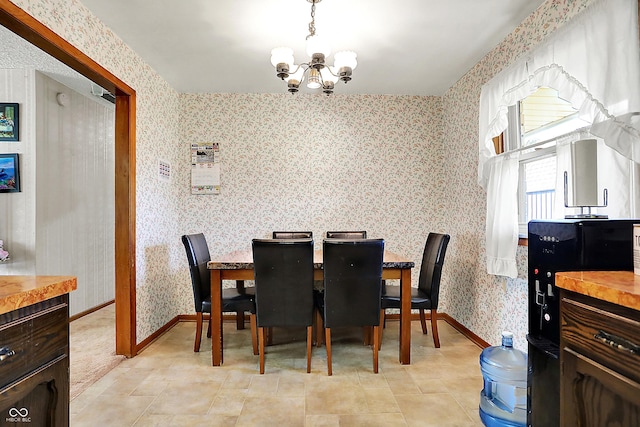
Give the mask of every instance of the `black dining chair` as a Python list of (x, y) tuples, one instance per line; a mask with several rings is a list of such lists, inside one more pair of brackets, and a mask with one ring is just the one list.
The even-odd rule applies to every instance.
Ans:
[(272, 239), (302, 239), (313, 238), (313, 233), (310, 231), (272, 231)]
[[(450, 238), (449, 234), (429, 233), (425, 246), (419, 275), (418, 288), (411, 288), (411, 310), (419, 309), (421, 323), (423, 334), (427, 334), (425, 310), (430, 310), (430, 316), (434, 345), (438, 349), (440, 346), (437, 324), (437, 313), (441, 275), (447, 248)], [(401, 304), (400, 291), (400, 287), (395, 285), (391, 286), (387, 285), (383, 289), (382, 301), (383, 315), (383, 321), (385, 309), (391, 308), (400, 309)]]
[(328, 375), (332, 375), (331, 329), (335, 327), (351, 326), (368, 327), (373, 327), (373, 373), (378, 373), (379, 328), (381, 324), (381, 298), (384, 239), (324, 239), (323, 243), (324, 297), (316, 299), (316, 304), (322, 315), (327, 355)]
[[(196, 316), (196, 333), (194, 347), (194, 352), (198, 352), (200, 348), (203, 322), (203, 313), (211, 314), (211, 288), (210, 274), (207, 265), (211, 258), (206, 240), (203, 233), (188, 235), (183, 235), (181, 239), (186, 251), (192, 283)], [(257, 343), (254, 292), (254, 288), (239, 287), (222, 289), (222, 312), (235, 312), (237, 316), (242, 316), (244, 323), (244, 313), (249, 311), (252, 337), (253, 353), (257, 354)], [(211, 337), (211, 322), (209, 321), (207, 336)]]
[[(313, 231), (272, 231), (272, 239), (306, 239), (313, 238)], [(267, 345), (271, 345), (273, 340), (273, 329), (269, 328), (266, 332), (266, 339)]]
[[(364, 231), (326, 231), (326, 239), (367, 239), (367, 232), (363, 230)], [(318, 327), (316, 333), (316, 340), (317, 346), (321, 346), (324, 340), (322, 328)], [(370, 332), (367, 330), (364, 331), (365, 336), (364, 340), (367, 344), (370, 340)], [(316, 324), (320, 325), (322, 322), (321, 315), (317, 309), (316, 314), (317, 317)], [(321, 294), (322, 290), (317, 290), (316, 299), (323, 298)]]
[(326, 231), (326, 238), (347, 239), (367, 239), (367, 231)]
[(313, 257), (314, 250), (312, 239), (253, 239), (252, 244), (254, 267), (254, 275), (256, 291), (256, 311), (259, 347), (260, 361), (260, 373), (263, 374), (265, 369), (265, 329), (276, 327), (307, 327), (307, 374), (311, 368), (311, 353), (313, 314), (313, 276), (314, 272)]

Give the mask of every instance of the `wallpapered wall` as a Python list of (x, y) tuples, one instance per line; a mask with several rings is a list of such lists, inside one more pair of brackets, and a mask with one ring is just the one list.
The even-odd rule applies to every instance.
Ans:
[(94, 16), (78, 0), (11, 0), (18, 6), (50, 28), (137, 91), (137, 110), (136, 185), (137, 209), (136, 213), (137, 253), (137, 341), (143, 340), (179, 313), (178, 307), (182, 305), (174, 289), (183, 285), (184, 253), (178, 253), (175, 248), (181, 243), (174, 236), (184, 188), (176, 183), (162, 184), (156, 178), (158, 157), (175, 164), (184, 160), (184, 150), (179, 141), (177, 115), (180, 108), (177, 92), (147, 64)]
[[(270, 237), (272, 230), (312, 230), (319, 249), (325, 231), (344, 229), (367, 230), (368, 236), (384, 238), (387, 249), (419, 260), (429, 231), (444, 231), (443, 197), (445, 183), (442, 167), (442, 97), (355, 96), (298, 94), (294, 96), (282, 93), (269, 95), (181, 94), (184, 156), (188, 160), (189, 144), (204, 141), (219, 142), (221, 149), (221, 195), (187, 195), (179, 226), (184, 233), (203, 231), (206, 236), (212, 253), (223, 253), (230, 250), (249, 249), (252, 237)], [(183, 164), (176, 177), (186, 189), (189, 184), (189, 165)], [(417, 283), (417, 268), (413, 277)]]
[[(424, 97), (348, 96), (273, 95), (177, 94), (171, 87), (76, 0), (11, 0), (137, 90), (137, 299), (138, 341), (143, 340), (176, 315), (193, 311), (185, 257), (179, 242), (179, 234), (204, 231), (213, 252), (245, 248), (252, 237), (265, 236), (274, 228), (306, 228), (318, 235), (330, 228), (365, 228), (374, 237), (385, 237), (389, 248), (419, 260), (427, 231), (447, 231), (453, 236), (443, 274), (442, 309), (484, 339), (497, 344), (502, 328), (510, 329), (516, 333), (516, 346), (523, 348), (526, 329), (526, 249), (518, 249), (520, 279), (508, 281), (484, 273), (484, 236), (485, 194), (476, 183), (477, 167), (478, 102), (481, 85), (556, 28), (594, 0), (549, 0), (445, 94), (442, 98)], [(192, 196), (188, 193), (189, 144), (202, 141), (221, 142), (222, 155), (222, 194), (218, 196)], [(156, 177), (158, 159), (171, 162), (174, 175), (170, 183), (161, 183)]]
[(479, 100), (482, 85), (524, 53), (536, 45), (547, 35), (587, 7), (593, 0), (549, 0), (540, 7), (456, 83), (443, 97), (445, 145), (444, 154), (448, 193), (446, 197), (447, 225), (455, 238), (448, 254), (448, 267), (443, 270), (444, 296), (447, 305), (446, 312), (475, 333), (492, 344), (499, 344), (502, 330), (514, 331), (514, 346), (526, 351), (527, 315), (527, 248), (520, 246), (517, 251), (518, 279), (486, 275), (484, 241), (485, 233), (486, 194), (477, 182)]

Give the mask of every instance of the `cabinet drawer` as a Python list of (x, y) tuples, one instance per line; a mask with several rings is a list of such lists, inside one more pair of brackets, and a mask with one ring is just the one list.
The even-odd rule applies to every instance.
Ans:
[(0, 362), (0, 388), (4, 387), (43, 365), (61, 356), (68, 355), (68, 305), (64, 302), (51, 307), (48, 307), (41, 311), (15, 316), (17, 318), (0, 325), (0, 348), (5, 348), (11, 351), (14, 355), (4, 357)]
[(640, 313), (632, 310), (614, 306), (586, 297), (569, 293), (565, 293), (561, 301), (561, 316), (562, 346), (573, 348), (589, 355), (592, 359), (621, 373), (636, 381), (640, 381)]

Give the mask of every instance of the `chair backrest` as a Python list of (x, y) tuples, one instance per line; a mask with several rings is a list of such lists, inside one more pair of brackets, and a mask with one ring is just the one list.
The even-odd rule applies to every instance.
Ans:
[(425, 246), (422, 261), (419, 277), (418, 288), (430, 295), (432, 308), (437, 309), (438, 305), (440, 281), (445, 255), (450, 238), (449, 234), (429, 233)]
[(261, 327), (282, 326), (311, 326), (313, 321), (313, 276), (314, 270), (313, 257), (314, 251), (312, 239), (254, 239), (252, 243), (256, 300), (256, 311), (257, 325)]
[(367, 239), (367, 231), (326, 231), (326, 238), (347, 239)]
[(272, 236), (273, 239), (306, 239), (313, 238), (313, 233), (310, 231), (273, 231)]
[(210, 287), (210, 274), (207, 268), (207, 264), (210, 260), (210, 254), (206, 240), (203, 234), (199, 233), (200, 234), (182, 235), (182, 241), (186, 251), (192, 283), (195, 308), (196, 312), (202, 312), (202, 304), (205, 299), (209, 298), (211, 290)]
[(354, 326), (375, 326), (379, 324), (381, 301), (382, 271), (384, 247), (384, 239), (325, 239), (323, 243), (324, 287), (324, 319), (325, 327)]

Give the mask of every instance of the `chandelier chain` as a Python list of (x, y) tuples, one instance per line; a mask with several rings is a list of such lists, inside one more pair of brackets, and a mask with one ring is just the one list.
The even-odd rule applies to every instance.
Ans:
[(311, 21), (309, 24), (309, 30), (310, 34), (306, 37), (307, 39), (310, 37), (315, 36), (315, 12), (317, 0), (312, 0), (311, 15)]

